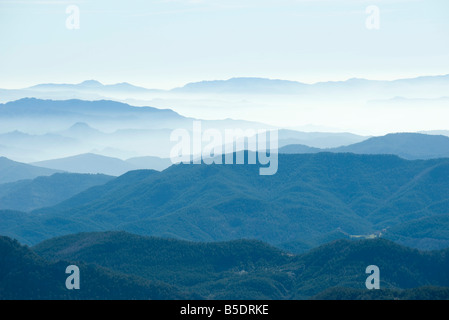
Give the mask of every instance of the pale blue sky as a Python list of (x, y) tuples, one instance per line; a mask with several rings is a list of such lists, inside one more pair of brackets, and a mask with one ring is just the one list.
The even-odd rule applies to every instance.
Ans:
[[(104, 83), (127, 82), (153, 88), (169, 88), (182, 85), (188, 82), (246, 76), (286, 79), (312, 83), (317, 81), (342, 80), (354, 77), (374, 79), (390, 79), (449, 73), (449, 0), (388, 0), (378, 1), (348, 0), (196, 0), (60, 1), (0, 0), (0, 88), (18, 88), (40, 83), (54, 82), (74, 83), (93, 78)], [(377, 5), (380, 10), (380, 30), (367, 30), (365, 8), (370, 5)], [(66, 29), (66, 6), (76, 4), (80, 10), (80, 30)]]

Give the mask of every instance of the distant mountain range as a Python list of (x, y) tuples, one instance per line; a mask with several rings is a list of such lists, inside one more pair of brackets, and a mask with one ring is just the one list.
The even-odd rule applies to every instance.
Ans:
[[(148, 107), (135, 107), (114, 101), (84, 101), (78, 100), (58, 101), (31, 99), (25, 99), (0, 105), (0, 123), (3, 130), (14, 129), (0, 134), (0, 154), (18, 161), (32, 163), (51, 160), (50, 167), (45, 161), (42, 166), (72, 171), (68, 168), (56, 166), (54, 159), (61, 159), (83, 154), (94, 154), (121, 159), (140, 158), (150, 156), (154, 159), (147, 158), (148, 163), (154, 163), (154, 167), (147, 166), (143, 168), (156, 169), (167, 168), (168, 160), (156, 160), (156, 158), (168, 158), (173, 144), (170, 140), (170, 135), (174, 129), (182, 128), (191, 131), (194, 119), (184, 117), (170, 110), (164, 110)], [(279, 145), (281, 153), (298, 153), (295, 149), (301, 148), (300, 152), (350, 152), (362, 154), (394, 154), (409, 159), (423, 159), (447, 157), (449, 153), (449, 137), (435, 134), (443, 131), (431, 131), (429, 135), (420, 135), (413, 133), (390, 134), (382, 137), (374, 137), (362, 136), (349, 133), (327, 132), (302, 132), (293, 130), (279, 129)], [(229, 119), (225, 120), (202, 120), (203, 130), (211, 128), (223, 131), (227, 129), (272, 129), (272, 127), (252, 122)], [(103, 171), (101, 173), (116, 175), (135, 169), (141, 169), (142, 166), (133, 167), (131, 161), (126, 164), (117, 165), (117, 172)], [(289, 145), (303, 145), (312, 148), (294, 147), (282, 148)], [(40, 123), (45, 119), (47, 126), (43, 129)], [(28, 133), (37, 130), (46, 130), (42, 133)], [(98, 172), (88, 170), (84, 171), (78, 169), (74, 172)]]
[(334, 151), (339, 152), (350, 152), (360, 154), (394, 154), (406, 159), (418, 159), (441, 158), (445, 157), (449, 159), (449, 137), (440, 135), (427, 135), (412, 133), (399, 133), (397, 134), (391, 134), (381, 137), (374, 137), (359, 143), (348, 146), (336, 148)]
[[(440, 92), (449, 85), (449, 75), (439, 75), (437, 76), (424, 76), (413, 78), (388, 81), (372, 80), (354, 78), (343, 81), (332, 81), (309, 84), (296, 81), (251, 77), (240, 77), (223, 80), (216, 80), (188, 83), (182, 87), (169, 90), (149, 89), (126, 83), (105, 85), (95, 80), (87, 80), (78, 84), (58, 84), (54, 83), (40, 84), (28, 88), (11, 90), (1, 89), (4, 95), (14, 95), (14, 100), (25, 97), (34, 97), (43, 98), (42, 93), (55, 93), (62, 92), (68, 95), (76, 93), (93, 94), (101, 97), (110, 94), (152, 94), (156, 93), (189, 94), (245, 94), (316, 94), (324, 90), (331, 94), (338, 93), (344, 93), (348, 90), (355, 90), (362, 91), (369, 90), (376, 93), (385, 93), (396, 92), (389, 98), (400, 96), (405, 92), (410, 93), (411, 90), (418, 89), (420, 93), (430, 89), (429, 93)], [(24, 93), (21, 97), (20, 91)]]
[[(366, 154), (390, 154), (397, 155), (403, 158), (412, 160), (417, 159), (449, 158), (449, 137), (435, 134), (402, 133), (390, 134), (384, 136), (369, 138), (350, 134), (330, 133), (309, 133), (286, 130), (279, 130), (279, 153), (292, 154), (327, 152)], [(76, 173), (99, 173), (117, 176), (132, 170), (145, 169), (164, 170), (172, 164), (170, 159), (150, 156), (132, 158), (126, 160), (89, 153), (74, 156), (30, 163), (35, 166)], [(91, 139), (95, 137), (95, 133), (101, 135), (99, 132), (84, 124), (77, 124), (68, 129), (65, 134), (83, 135), (84, 130)], [(340, 145), (344, 143), (349, 143), (349, 145), (335, 148), (323, 148), (311, 147), (310, 145), (320, 146)], [(28, 134), (15, 133), (29, 143)], [(13, 135), (8, 133), (10, 141), (14, 140)], [(350, 144), (351, 141), (363, 141), (356, 143)], [(36, 141), (34, 145), (38, 145), (37, 138), (33, 136)], [(119, 135), (127, 135), (128, 133), (123, 132)], [(40, 143), (45, 143), (43, 139)], [(309, 145), (300, 144), (302, 142)]]
[[(137, 107), (118, 102), (103, 100), (99, 101), (67, 100), (60, 101), (31, 99), (27, 98), (0, 105), (0, 151), (2, 155), (9, 157), (18, 161), (31, 162), (62, 158), (73, 155), (88, 153), (99, 153), (108, 156), (125, 159), (146, 156), (169, 157), (171, 147), (170, 136), (173, 130), (183, 128), (192, 132), (194, 119), (182, 116), (169, 109), (164, 110), (150, 107)], [(258, 129), (271, 128), (266, 125), (249, 121), (227, 119), (225, 120), (202, 120), (203, 131), (209, 128), (220, 130), (239, 128), (244, 129), (252, 128)]]
[(50, 176), (41, 176), (31, 180), (23, 180), (15, 182), (0, 184), (0, 209), (4, 210), (6, 209), (10, 210), (29, 211), (39, 208), (52, 206), (77, 194), (94, 186), (104, 184), (110, 181), (113, 177), (102, 175), (87, 175), (63, 173), (57, 173)]
[(126, 160), (126, 162), (132, 165), (137, 169), (149, 169), (153, 170), (162, 171), (169, 167), (173, 164), (170, 158), (163, 158), (148, 156), (144, 156), (146, 157), (137, 157), (131, 158)]
[(25, 89), (29, 90), (46, 92), (51, 91), (81, 91), (97, 93), (120, 92), (134, 93), (138, 93), (145, 92), (145, 93), (155, 91), (146, 88), (135, 86), (125, 82), (109, 85), (105, 85), (95, 80), (87, 80), (77, 84), (56, 84), (52, 83), (44, 84), (39, 84)]
[(303, 132), (292, 130), (280, 129), (278, 133), (279, 140), (277, 145), (281, 148), (288, 145), (295, 144), (302, 144), (308, 147), (315, 148), (332, 148), (350, 145), (355, 143), (362, 142), (370, 137), (362, 136), (350, 133), (328, 132)]
[(59, 171), (58, 170), (48, 169), (17, 162), (11, 160), (4, 157), (0, 157), (0, 184), (5, 183), (12, 182), (20, 180), (29, 179), (33, 179), (40, 176), (49, 176)]
[[(444, 130), (448, 102), (449, 74), (391, 81), (375, 81), (363, 79), (308, 84), (292, 81), (257, 78), (239, 78), (191, 83), (171, 90), (148, 89), (125, 83), (105, 85), (93, 79), (74, 84), (42, 84), (18, 90), (0, 90), (0, 299), (418, 299), (422, 298), (449, 299), (449, 131)], [(259, 165), (172, 164), (169, 156), (174, 143), (169, 137), (175, 129), (184, 129), (192, 135), (194, 121), (200, 118), (224, 120), (201, 120), (202, 130), (215, 129), (222, 133), (228, 129), (276, 129), (262, 122), (280, 123), (291, 128), (325, 128), (336, 132), (304, 132), (279, 128), (278, 171), (274, 176), (260, 176)], [(64, 287), (66, 265), (75, 263), (81, 267), (84, 290), (69, 293)], [(372, 264), (380, 266), (382, 291), (365, 290), (366, 266)], [(428, 131), (391, 133), (383, 136), (367, 136), (339, 131), (349, 127), (358, 132), (393, 132), (394, 126)], [(395, 123), (405, 111), (409, 112), (403, 123)]]
[(273, 94), (290, 94), (303, 92), (309, 85), (300, 82), (275, 79), (277, 80), (262, 78), (233, 78), (226, 80), (204, 81), (192, 83), (189, 83), (180, 88), (172, 89), (172, 92), (179, 93), (210, 93), (215, 93), (238, 94), (244, 93)]
[[(45, 118), (49, 124), (56, 125), (49, 122), (54, 119), (64, 120), (63, 129), (78, 122), (86, 122), (86, 120), (115, 124), (121, 128), (130, 121), (135, 121), (141, 125), (150, 120), (151, 128), (163, 128), (167, 125), (167, 121), (172, 126), (176, 126), (186, 120), (185, 118), (173, 111), (168, 109), (160, 109), (149, 107), (135, 107), (119, 102), (107, 100), (90, 101), (74, 99), (70, 100), (44, 100), (32, 98), (25, 98), (0, 105), (0, 120), (28, 119), (30, 121), (36, 118), (41, 119)], [(20, 125), (16, 127), (20, 131)], [(52, 127), (46, 127), (47, 131)], [(134, 126), (127, 126), (128, 129)], [(149, 127), (142, 127), (147, 129)]]
[[(328, 297), (334, 299), (343, 299), (355, 291), (359, 295), (368, 294), (377, 299), (395, 299), (413, 293), (417, 299), (426, 298), (429, 294), (438, 293), (433, 299), (448, 299), (449, 263), (447, 250), (428, 252), (422, 252), (404, 247), (383, 239), (354, 241), (340, 240), (319, 247), (303, 255), (293, 255), (258, 241), (244, 240), (216, 243), (195, 243), (169, 239), (143, 237), (121, 232), (83, 233), (47, 240), (32, 248), (21, 246), (7, 237), (0, 237), (0, 252), (4, 263), (0, 264), (0, 272), (4, 275), (0, 285), (3, 299), (95, 299), (186, 299), (194, 297), (198, 299), (306, 299), (316, 297)], [(64, 268), (75, 261), (81, 270), (82, 290), (73, 292), (63, 289), (65, 281)], [(368, 293), (365, 287), (366, 267), (374, 263), (381, 269), (380, 282), (382, 290)]]
[[(443, 90), (449, 86), (449, 75), (443, 75), (439, 76), (428, 76), (390, 81), (371, 80), (354, 78), (343, 81), (318, 82), (313, 84), (308, 84), (294, 81), (266, 79), (264, 78), (233, 78), (226, 80), (204, 81), (186, 84), (184, 87), (173, 89), (173, 92), (211, 94), (239, 94), (243, 93), (262, 94), (294, 94), (313, 95), (325, 92), (329, 94), (347, 94), (350, 90), (352, 94), (358, 95), (361, 93), (368, 94), (367, 90), (379, 95), (390, 95), (395, 92), (397, 96), (405, 93), (409, 94), (414, 88), (423, 93), (427, 90), (431, 90), (431, 92), (444, 92)], [(354, 93), (354, 88), (358, 91)]]
[(313, 148), (299, 144), (293, 144), (284, 146), (279, 149), (279, 153), (287, 153), (285, 154), (300, 153), (334, 152), (341, 153), (370, 154), (391, 154), (399, 156), (403, 158), (412, 160), (417, 159), (449, 158), (449, 137), (441, 135), (433, 135), (413, 133), (396, 133), (378, 137), (373, 137), (357, 143), (336, 148), (329, 148), (325, 149)]
[[(444, 219), (449, 204), (447, 178), (449, 174), (449, 159), (439, 159), (423, 161), (407, 161), (394, 156), (319, 153), (296, 155), (279, 155), (279, 169), (276, 175), (268, 177), (259, 176), (257, 165), (174, 165), (162, 172), (143, 170), (130, 172), (103, 185), (91, 188), (53, 207), (37, 210), (27, 214), (5, 211), (0, 211), (0, 234), (12, 236), (27, 244), (33, 244), (48, 238), (69, 233), (87, 231), (124, 230), (138, 234), (171, 237), (199, 241), (218, 241), (245, 238), (255, 238), (299, 253), (334, 239), (340, 238), (381, 236), (396, 239), (401, 243), (422, 248), (438, 249), (449, 245), (449, 236), (444, 230), (449, 220)], [(421, 229), (413, 225), (421, 219), (428, 219)]]
[(114, 176), (119, 176), (129, 171), (137, 169), (136, 167), (122, 160), (94, 154), (84, 154), (60, 159), (37, 162), (32, 164), (37, 166), (75, 173), (88, 173), (92, 174), (101, 173)]
[[(245, 77), (189, 83), (182, 87), (166, 90), (147, 89), (126, 83), (105, 85), (95, 80), (90, 80), (77, 84), (39, 84), (29, 88), (9, 90), (0, 88), (0, 102), (5, 103), (26, 98), (61, 100), (118, 101), (140, 106), (151, 106), (163, 109), (170, 109), (191, 118), (212, 119), (243, 119), (289, 127), (304, 126), (337, 127), (335, 131), (350, 130), (356, 132), (385, 132), (429, 130), (445, 129), (445, 123), (441, 119), (447, 117), (446, 111), (448, 103), (447, 96), (449, 85), (449, 75), (439, 75), (387, 81), (360, 79), (355, 78), (342, 81), (329, 81), (310, 84), (287, 80)], [(102, 131), (107, 131), (108, 126), (114, 130), (118, 130), (119, 124), (110, 117), (100, 126), (98, 117), (82, 117), (78, 114), (72, 114), (71, 121), (62, 121), (56, 131), (78, 122), (84, 122)], [(2, 123), (0, 117), (0, 127), (5, 133), (16, 130), (27, 132), (19, 123)], [(402, 119), (400, 126), (395, 126), (395, 122), (382, 122), (386, 118)], [(142, 129), (145, 122), (137, 121), (133, 124)], [(123, 128), (132, 128), (132, 122), (125, 121)], [(154, 124), (150, 127), (146, 121), (146, 129), (155, 129)], [(344, 114), (352, 114), (354, 117), (345, 117)], [(163, 122), (163, 128), (171, 122)], [(334, 114), (335, 109), (343, 112)], [(337, 122), (333, 121), (335, 117), (340, 118)], [(407, 111), (407, 118), (402, 117)], [(142, 156), (142, 154), (128, 156)], [(433, 115), (439, 115), (436, 119)]]
[(33, 163), (35, 165), (41, 167), (54, 169), (74, 173), (86, 173), (95, 174), (100, 173), (115, 176), (119, 176), (129, 171), (141, 169), (152, 169), (163, 170), (169, 167), (172, 163), (170, 159), (164, 159), (156, 157), (142, 157), (132, 158), (126, 161), (114, 158), (93, 154), (84, 154), (65, 158), (44, 161)]

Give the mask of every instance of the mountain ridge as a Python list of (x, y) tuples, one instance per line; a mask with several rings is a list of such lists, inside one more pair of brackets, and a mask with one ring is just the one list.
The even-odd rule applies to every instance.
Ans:
[[(129, 172), (101, 186), (94, 187), (54, 206), (33, 211), (23, 222), (6, 226), (0, 226), (0, 232), (6, 232), (27, 243), (32, 243), (63, 234), (85, 231), (123, 230), (137, 234), (170, 237), (199, 241), (222, 241), (248, 237), (258, 239), (274, 245), (285, 245), (303, 250), (337, 238), (347, 238), (351, 236), (371, 236), (381, 233), (386, 237), (393, 236), (389, 228), (414, 220), (448, 213), (447, 208), (449, 190), (445, 178), (449, 173), (449, 159), (441, 159), (408, 161), (395, 156), (319, 153), (296, 155), (279, 155), (280, 166), (276, 175), (267, 177), (260, 176), (256, 165), (173, 165), (162, 172), (141, 170)], [(421, 242), (422, 246), (444, 245), (448, 235), (435, 235), (435, 241)], [(408, 243), (413, 243), (413, 239), (422, 239), (423, 235), (415, 232)], [(0, 213), (6, 217), (11, 218), (10, 213)]]
[(392, 133), (382, 136), (366, 138), (366, 140), (345, 146), (334, 148), (312, 148), (299, 144), (290, 144), (279, 148), (279, 153), (295, 154), (296, 153), (313, 153), (324, 152), (343, 153), (366, 154), (387, 154), (396, 155), (404, 159), (411, 160), (422, 160), (442, 158), (449, 158), (449, 137), (444, 135), (416, 133), (409, 133)]
[(47, 240), (33, 247), (33, 251), (52, 262), (64, 259), (80, 261), (101, 266), (115, 271), (139, 276), (151, 281), (157, 279), (179, 288), (188, 287), (202, 296), (211, 299), (307, 299), (333, 287), (365, 289), (366, 267), (372, 264), (378, 265), (381, 271), (381, 289), (407, 289), (428, 286), (436, 286), (445, 287), (449, 286), (448, 259), (448, 249), (436, 251), (421, 251), (405, 247), (384, 239), (364, 240), (339, 240), (328, 243), (297, 256), (258, 241), (250, 240), (204, 243), (133, 235), (125, 232), (96, 232), (75, 234)]
[(66, 261), (49, 262), (38, 255), (28, 247), (20, 244), (15, 240), (0, 235), (0, 249), (1, 255), (0, 262), (0, 300), (105, 300), (136, 299), (143, 300), (154, 299), (158, 300), (171, 299), (190, 299), (196, 295), (183, 292), (174, 287), (158, 281), (149, 281), (138, 277), (115, 272), (96, 265), (81, 263), (77, 262), (81, 276), (81, 290), (67, 290), (65, 283), (68, 276), (65, 272), (66, 268), (74, 263)]
[(375, 80), (363, 78), (349, 78), (345, 80), (331, 81), (320, 81), (312, 83), (307, 83), (299, 81), (259, 77), (233, 77), (226, 79), (204, 80), (196, 82), (189, 82), (182, 86), (166, 90), (150, 88), (145, 88), (140, 86), (136, 86), (125, 82), (105, 85), (96, 80), (86, 80), (78, 84), (56, 83), (52, 83), (38, 84), (24, 89), (37, 89), (49, 87), (60, 88), (94, 87), (109, 88), (124, 85), (137, 90), (162, 91), (181, 91), (179, 90), (200, 86), (210, 87), (216, 85), (235, 85), (258, 83), (263, 85), (270, 84), (276, 85), (283, 84), (289, 86), (296, 87), (325, 86), (335, 84), (337, 85), (347, 83), (362, 83), (366, 84), (373, 83), (377, 84), (398, 83), (408, 83), (413, 82), (422, 83), (425, 81), (449, 81), (449, 74), (444, 74), (440, 75), (427, 75), (415, 77), (390, 80)]
[(56, 173), (50, 176), (40, 176), (32, 180), (23, 180), (4, 184), (0, 184), (0, 210), (6, 210), (29, 211), (54, 205), (96, 185), (100, 185), (109, 181), (114, 177), (102, 175), (93, 175), (66, 173)]
[(39, 176), (47, 176), (51, 175), (60, 171), (26, 164), (14, 161), (0, 155), (0, 183), (6, 183), (13, 182), (26, 179), (33, 179)]

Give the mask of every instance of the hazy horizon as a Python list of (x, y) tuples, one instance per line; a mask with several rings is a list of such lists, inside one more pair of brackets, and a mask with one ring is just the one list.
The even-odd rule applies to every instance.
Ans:
[[(425, 0), (362, 1), (350, 0), (331, 1), (265, 0), (261, 1), (175, 0), (111, 2), (107, 1), (39, 1), (35, 0), (17, 1), (1, 0), (0, 5), (0, 50), (1, 88), (23, 88), (38, 83), (79, 83), (86, 79), (95, 79), (103, 83), (118, 83), (123, 81), (150, 88), (174, 88), (190, 82), (248, 76), (313, 83), (330, 80), (337, 81), (354, 78), (381, 79), (409, 78), (429, 74), (449, 74), (449, 44), (446, 36), (449, 30), (448, 3), (442, 0)], [(373, 5), (378, 12), (377, 27), (369, 28)], [(77, 24), (72, 20), (73, 6), (78, 12)]]
[(189, 84), (205, 82), (224, 81), (228, 81), (234, 79), (259, 79), (287, 81), (301, 83), (299, 84), (313, 85), (322, 83), (341, 82), (345, 82), (351, 80), (362, 80), (388, 82), (400, 80), (407, 80), (426, 77), (440, 77), (449, 75), (449, 73), (437, 73), (435, 74), (416, 74), (415, 76), (401, 77), (395, 77), (387, 78), (389, 77), (369, 78), (358, 77), (344, 78), (323, 78), (313, 81), (304, 81), (296, 79), (261, 77), (251, 76), (252, 75), (244, 76), (232, 76), (228, 78), (214, 78), (198, 80), (194, 80), (180, 83), (179, 85), (168, 87), (149, 87), (144, 85), (144, 83), (140, 83), (129, 81), (123, 79), (119, 82), (100, 81), (94, 78), (82, 80), (78, 82), (71, 82), (67, 81), (57, 82), (36, 82), (26, 86), (16, 87), (5, 86), (0, 88), (1, 89), (15, 90), (16, 89), (26, 89), (40, 85), (54, 84), (59, 85), (65, 84), (74, 85), (81, 84), (85, 82), (93, 81), (98, 82), (102, 85), (107, 85), (126, 84), (147, 89), (151, 89), (165, 91), (169, 91), (174, 89), (181, 88)]

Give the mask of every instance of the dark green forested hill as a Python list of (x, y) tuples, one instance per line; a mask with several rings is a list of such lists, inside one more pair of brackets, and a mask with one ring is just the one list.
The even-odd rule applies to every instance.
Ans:
[[(401, 231), (395, 228), (420, 219), (449, 214), (449, 159), (406, 161), (395, 156), (320, 153), (296, 155), (279, 155), (279, 170), (275, 176), (260, 176), (258, 165), (181, 165), (173, 166), (162, 172), (147, 171), (143, 170), (130, 172), (104, 185), (91, 188), (53, 207), (34, 211), (27, 216), (18, 215), (15, 226), (10, 224), (7, 228), (0, 224), (0, 233), (17, 238), (23, 243), (32, 244), (59, 235), (88, 231), (123, 230), (137, 234), (168, 237), (197, 241), (224, 241), (243, 238), (253, 238), (281, 247), (301, 252), (335, 239), (359, 235), (365, 236), (382, 232), (384, 237), (398, 238)], [(449, 238), (443, 233), (436, 235), (424, 235), (415, 229), (403, 243), (435, 249), (444, 248)], [(0, 221), (5, 215), (10, 219), (14, 219), (10, 213), (0, 212)]]
[(365, 270), (368, 265), (377, 265), (380, 269), (380, 282), (381, 288), (399, 288), (403, 289), (424, 286), (449, 286), (449, 249), (438, 251), (422, 251), (405, 247), (384, 239), (374, 239), (372, 240), (338, 240), (314, 249), (299, 257), (301, 267), (292, 272), (300, 273), (299, 286), (295, 296), (299, 298), (312, 296), (330, 287), (347, 287), (359, 289), (364, 289), (366, 277)]
[(94, 186), (104, 184), (113, 179), (113, 177), (100, 174), (83, 174), (57, 173), (50, 176), (44, 176), (38, 177), (32, 180), (23, 180), (4, 184), (0, 184), (0, 210), (7, 210), (30, 211), (39, 208), (52, 206), (69, 198), (81, 192)]
[(45, 258), (57, 261), (63, 259), (97, 264), (120, 272), (140, 276), (150, 280), (160, 280), (199, 294), (205, 298), (216, 299), (284, 299), (288, 297), (288, 293), (277, 276), (286, 277), (285, 273), (279, 271), (279, 267), (292, 261), (292, 257), (280, 250), (258, 241), (250, 240), (237, 240), (229, 242), (207, 243), (196, 243), (171, 239), (167, 239), (137, 236), (123, 232), (108, 232), (104, 233), (87, 233), (65, 236), (44, 241), (32, 249)]
[(449, 300), (449, 288), (427, 286), (417, 288), (400, 290), (394, 289), (368, 290), (348, 288), (331, 288), (324, 291), (313, 297), (314, 300)]
[(426, 250), (430, 250), (436, 248), (444, 248), (449, 247), (449, 214), (442, 215), (436, 215), (419, 219), (416, 219), (411, 221), (396, 225), (390, 228), (386, 234), (389, 239), (401, 244), (408, 246), (421, 248)]
[(109, 299), (185, 299), (193, 297), (180, 291), (175, 287), (159, 282), (152, 282), (138, 277), (121, 274), (101, 267), (83, 263), (76, 263), (80, 270), (80, 290), (67, 290), (64, 283), (69, 274), (65, 274), (66, 267), (73, 263), (65, 261), (49, 262), (38, 255), (25, 246), (21, 246), (18, 242), (6, 237), (0, 237), (0, 300), (33, 299)]
[(365, 270), (367, 266), (374, 264), (380, 268), (381, 289), (403, 289), (427, 286), (449, 287), (449, 251), (420, 251), (401, 246), (385, 239), (363, 240), (339, 240), (319, 247), (305, 254), (299, 255), (290, 254), (258, 241), (247, 240), (213, 243), (198, 243), (176, 240), (137, 236), (123, 232), (107, 232), (105, 233), (84, 233), (60, 237), (45, 241), (32, 248), (35, 252), (46, 259), (54, 261), (62, 260), (79, 261), (95, 264), (118, 272), (142, 277), (148, 280), (159, 280), (188, 291), (192, 291), (207, 299), (307, 299), (333, 287), (364, 289), (366, 277)]

